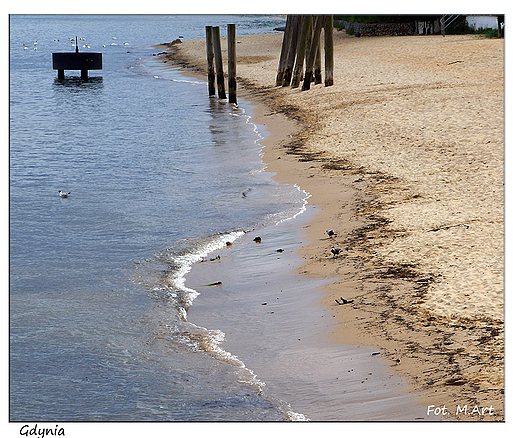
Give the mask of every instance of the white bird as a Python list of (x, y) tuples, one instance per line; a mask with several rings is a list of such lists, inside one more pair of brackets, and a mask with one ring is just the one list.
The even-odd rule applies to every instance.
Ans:
[(59, 189), (58, 193), (61, 198), (66, 198), (72, 193), (70, 192), (64, 192), (60, 190)]
[(326, 232), (330, 238), (331, 237), (334, 236), (336, 234), (333, 229), (329, 229), (331, 230), (327, 230)]

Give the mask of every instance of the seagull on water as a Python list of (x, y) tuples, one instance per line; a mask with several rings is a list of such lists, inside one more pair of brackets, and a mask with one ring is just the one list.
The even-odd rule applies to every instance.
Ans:
[(327, 233), (329, 237), (331, 237), (335, 235), (336, 235), (336, 234), (333, 229), (330, 229), (325, 232)]
[(71, 192), (64, 192), (60, 190), (59, 189), (58, 194), (61, 198), (67, 198), (69, 196)]

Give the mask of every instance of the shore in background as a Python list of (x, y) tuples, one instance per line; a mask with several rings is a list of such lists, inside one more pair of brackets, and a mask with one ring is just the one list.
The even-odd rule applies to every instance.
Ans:
[[(337, 322), (331, 334), (332, 342), (380, 347), (393, 371), (404, 376), (428, 405), (446, 406), (449, 420), (503, 420), (504, 408), (504, 186), (504, 41), (471, 36), (427, 36), (354, 38), (339, 32), (334, 34), (335, 63), (334, 86), (315, 85), (308, 91), (274, 87), (282, 34), (238, 36), (237, 54), (239, 85), (258, 106), (254, 123), (267, 125), (268, 131), (285, 130), (284, 138), (265, 142), (264, 161), (280, 182), (295, 183), (311, 194), (308, 203), (319, 206), (319, 212), (305, 231), (308, 244), (301, 250), (305, 263), (298, 272), (315, 277), (338, 279), (325, 287), (327, 294), (323, 302)], [(191, 73), (204, 74), (206, 63), (205, 40), (190, 40), (174, 46), (164, 58), (187, 68)], [(284, 114), (290, 126), (270, 122), (274, 115)], [(456, 407), (468, 405), (467, 415), (456, 415)], [(331, 257), (331, 246), (344, 249), (338, 257)], [(332, 227), (338, 235), (329, 240), (324, 231)], [(336, 302), (342, 297), (353, 302), (342, 306)], [(494, 415), (481, 411), (492, 406)]]

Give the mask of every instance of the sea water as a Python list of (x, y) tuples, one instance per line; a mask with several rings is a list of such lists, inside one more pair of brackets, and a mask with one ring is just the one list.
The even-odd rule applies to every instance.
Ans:
[[(277, 184), (264, 170), (260, 157), (262, 130), (250, 121), (251, 107), (243, 101), (237, 107), (207, 96), (207, 83), (186, 77), (162, 64), (153, 45), (178, 39), (204, 38), (205, 25), (220, 26), (224, 37), (226, 23), (236, 23), (238, 34), (270, 32), (285, 21), (272, 16), (62, 15), (11, 15), (10, 24), (10, 421), (219, 421), (283, 420), (298, 417), (283, 400), (265, 396), (264, 385), (238, 356), (226, 352), (221, 345), (223, 331), (190, 322), (189, 309), (200, 292), (185, 285), (185, 274), (207, 254), (243, 237), (250, 230), (292, 217), (304, 209), (306, 194), (294, 186)], [(80, 72), (66, 72), (62, 81), (52, 69), (52, 52), (74, 51), (77, 37), (79, 52), (103, 52), (103, 70), (90, 72), (88, 81), (80, 80)], [(68, 198), (59, 198), (58, 191), (72, 192)]]
[[(154, 45), (179, 39), (204, 38), (206, 25), (219, 26), (224, 37), (227, 23), (237, 24), (237, 34), (265, 33), (285, 24), (280, 17), (263, 16), (115, 15), (31, 16), (11, 15), (10, 20), (10, 298), (9, 420), (20, 422), (104, 421), (155, 421), (412, 420), (423, 415), (420, 407), (411, 395), (403, 395), (404, 381), (390, 374), (370, 348), (330, 344), (328, 337), (334, 320), (320, 303), (319, 287), (327, 282), (295, 274), (302, 261), (297, 252), (304, 240), (303, 229), (317, 207), (306, 207), (307, 194), (294, 185), (276, 183), (261, 161), (262, 140), (268, 133), (250, 119), (254, 107), (239, 98), (239, 106), (207, 96), (207, 82), (193, 79), (164, 64)], [(79, 51), (103, 52), (103, 71), (89, 71), (89, 80), (82, 80), (79, 72), (66, 72), (62, 81), (52, 69), (52, 52), (74, 51), (77, 37)], [(263, 236), (261, 245), (252, 241), (258, 232)], [(58, 197), (59, 190), (71, 193), (66, 199)]]

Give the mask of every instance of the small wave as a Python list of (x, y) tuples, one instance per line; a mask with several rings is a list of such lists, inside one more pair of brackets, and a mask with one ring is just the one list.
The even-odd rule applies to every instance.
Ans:
[(287, 417), (288, 421), (299, 422), (306, 421), (310, 421), (309, 417), (308, 419), (304, 414), (302, 414), (295, 412), (289, 410), (287, 413)]
[(170, 263), (176, 268), (169, 272), (163, 278), (167, 283), (166, 285), (169, 290), (170, 297), (176, 300), (180, 318), (183, 322), (187, 320), (187, 312), (193, 301), (199, 294), (196, 290), (190, 288), (185, 285), (186, 280), (186, 276), (191, 269), (193, 264), (203, 260), (208, 254), (224, 247), (227, 242), (233, 242), (245, 233), (242, 230), (214, 236), (208, 241), (202, 244), (198, 247), (183, 254), (174, 256)]
[[(193, 351), (199, 351), (207, 353), (212, 357), (233, 366), (239, 381), (251, 386), (260, 394), (265, 385), (238, 357), (225, 350), (221, 346), (225, 339), (225, 333), (219, 330), (213, 330), (199, 326), (188, 321), (188, 310), (199, 293), (195, 290), (186, 286), (186, 276), (192, 268), (193, 264), (201, 261), (210, 254), (226, 246), (228, 242), (232, 243), (246, 233), (243, 231), (236, 231), (223, 234), (215, 235), (180, 254), (168, 256), (164, 253), (163, 258), (169, 258), (170, 269), (161, 276), (161, 284), (156, 284), (153, 288), (154, 294), (159, 298), (166, 298), (170, 305), (170, 312), (167, 323), (162, 322), (161, 326), (169, 332), (168, 337), (178, 344), (187, 347)], [(177, 315), (171, 314), (171, 310), (176, 310)]]
[[(294, 210), (281, 211), (267, 216), (267, 224), (271, 223), (278, 224), (295, 218), (306, 210), (307, 201), (311, 194), (302, 189), (296, 184), (293, 185), (297, 191), (303, 195), (303, 199), (297, 199), (303, 203), (294, 214)], [(265, 138), (262, 134), (258, 125), (251, 120), (253, 116), (246, 113), (245, 109), (240, 109), (242, 114), (235, 114), (231, 113), (232, 115), (245, 117), (245, 123), (253, 126), (253, 130), (258, 137), (254, 142), (255, 144), (259, 146), (259, 156), (263, 161), (264, 153), (264, 147), (261, 143)], [(260, 166), (250, 171), (251, 175), (263, 173), (267, 168), (267, 164), (262, 161), (262, 162)]]
[(189, 330), (185, 331), (181, 335), (174, 330), (176, 337), (181, 338), (183, 342), (194, 350), (203, 351), (220, 361), (224, 362), (236, 367), (235, 371), (238, 377), (239, 381), (248, 385), (255, 389), (260, 394), (266, 384), (259, 380), (255, 374), (236, 356), (225, 350), (221, 346), (225, 338), (225, 333), (219, 330), (212, 330), (201, 327), (187, 321)]
[(219, 330), (211, 330), (201, 327), (189, 322), (182, 323), (183, 330), (176, 326), (169, 326), (171, 336), (181, 343), (188, 347), (194, 351), (202, 351), (219, 361), (227, 363), (233, 366), (239, 382), (247, 385), (256, 391), (257, 395), (261, 395), (278, 407), (285, 416), (285, 420), (293, 422), (310, 421), (310, 419), (303, 414), (293, 411), (290, 405), (285, 402), (264, 393), (265, 383), (259, 379), (256, 374), (243, 363), (238, 357), (223, 349), (221, 346), (225, 339), (225, 333)]

